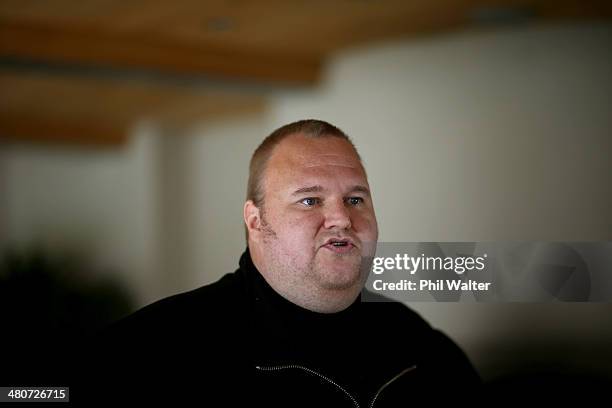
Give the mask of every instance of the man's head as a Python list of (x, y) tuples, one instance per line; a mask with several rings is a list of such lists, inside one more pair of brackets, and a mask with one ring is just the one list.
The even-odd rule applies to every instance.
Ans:
[(270, 135), (255, 152), (251, 161), (247, 200), (244, 206), (244, 218), (248, 233), (248, 244), (254, 264), (274, 290), (293, 303), (310, 310), (327, 313), (345, 310), (357, 297), (368, 275), (361, 266), (363, 256), (373, 256), (378, 230), (367, 178), (358, 153), (346, 135), (336, 127), (321, 121), (307, 120), (290, 124), (280, 128)]

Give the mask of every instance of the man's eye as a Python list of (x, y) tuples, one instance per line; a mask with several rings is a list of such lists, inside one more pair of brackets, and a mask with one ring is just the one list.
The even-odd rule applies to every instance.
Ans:
[(308, 197), (310, 198), (305, 198), (300, 201), (303, 204), (310, 207), (315, 205), (318, 204), (318, 199), (316, 198)]
[(358, 205), (364, 202), (363, 198), (359, 197), (349, 197), (347, 200), (349, 204), (354, 205)]

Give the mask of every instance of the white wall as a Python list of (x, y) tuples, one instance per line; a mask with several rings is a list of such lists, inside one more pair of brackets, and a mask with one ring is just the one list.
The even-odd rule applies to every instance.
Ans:
[(184, 291), (218, 279), (223, 274), (234, 271), (238, 266), (239, 256), (246, 247), (242, 211), (246, 193), (249, 158), (261, 139), (268, 131), (264, 117), (254, 115), (235, 119), (230, 122), (207, 123), (173, 137), (167, 137), (163, 142), (164, 193), (163, 206), (163, 230), (162, 239), (164, 243), (166, 276), (164, 284), (169, 293)]
[(150, 302), (167, 293), (159, 284), (159, 226), (158, 135), (157, 129), (151, 124), (142, 124), (135, 127), (130, 144), (121, 148), (110, 148), (106, 150), (56, 146), (35, 146), (28, 144), (3, 144), (0, 148), (0, 190), (3, 196), (0, 201), (3, 207), (0, 240), (3, 248), (25, 249), (35, 245), (55, 253), (78, 253), (91, 261), (93, 270), (101, 274), (111, 274), (129, 287), (138, 305)]

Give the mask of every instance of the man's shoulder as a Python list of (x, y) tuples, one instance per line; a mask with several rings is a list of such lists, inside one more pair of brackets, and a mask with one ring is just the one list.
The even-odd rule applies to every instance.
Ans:
[(243, 300), (243, 286), (240, 278), (238, 272), (233, 272), (225, 275), (215, 282), (184, 292), (167, 297), (153, 303), (143, 308), (138, 312), (145, 313), (154, 313), (180, 309), (194, 310), (193, 307), (198, 308), (197, 312), (202, 312), (201, 307), (222, 306), (233, 305)]
[(431, 379), (430, 384), (437, 384), (442, 380), (448, 384), (454, 383), (458, 384), (475, 385), (480, 382), (478, 374), (461, 348), (449, 337), (443, 332), (433, 327), (416, 311), (404, 304), (381, 296), (370, 292), (366, 298), (370, 319), (376, 326), (375, 332), (382, 342), (391, 338), (395, 344), (403, 344), (399, 346), (403, 353), (414, 357), (415, 365), (419, 367), (421, 375)]
[(145, 306), (110, 326), (106, 331), (110, 333), (119, 332), (126, 333), (148, 332), (152, 330), (157, 331), (204, 324), (210, 324), (216, 321), (222, 321), (240, 310), (246, 300), (244, 294), (244, 287), (236, 271), (225, 275), (216, 282), (185, 292), (169, 296)]
[[(74, 352), (73, 372), (75, 384), (79, 385), (83, 400), (97, 398), (95, 384), (102, 382), (113, 384), (113, 391), (119, 395), (137, 400), (150, 397), (145, 394), (153, 389), (165, 396), (162, 386), (169, 390), (197, 388), (189, 382), (202, 378), (209, 379), (211, 370), (222, 370), (222, 364), (234, 361), (243, 352), (232, 339), (243, 338), (236, 335), (246, 327), (238, 322), (244, 312), (243, 283), (236, 272), (224, 276), (218, 281), (193, 290), (164, 298), (149, 305), (120, 320), (93, 336)], [(200, 377), (190, 377), (194, 368), (202, 373)]]

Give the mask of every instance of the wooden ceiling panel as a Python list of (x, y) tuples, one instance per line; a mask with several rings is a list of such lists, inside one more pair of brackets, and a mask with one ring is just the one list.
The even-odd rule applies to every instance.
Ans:
[(38, 61), (48, 61), (56, 63), (82, 64), (92, 66), (136, 69), (205, 76), (216, 76), (222, 78), (235, 78), (292, 83), (312, 83), (318, 79), (321, 60), (297, 55), (290, 56), (237, 49), (217, 44), (205, 45), (174, 41), (170, 38), (144, 34), (122, 35), (100, 31), (89, 28), (46, 25), (30, 25), (6, 23), (0, 25), (0, 56)]
[(328, 56), (346, 47), (385, 39), (427, 34), (478, 24), (512, 23), (512, 18), (535, 20), (612, 18), (612, 2), (605, 0), (323, 0), (297, 1), (275, 0), (86, 0), (2, 0), (0, 7), (0, 135), (30, 135), (48, 130), (47, 136), (58, 139), (63, 133), (68, 141), (75, 141), (87, 133), (96, 143), (121, 140), (124, 129), (136, 120), (148, 117), (178, 122), (261, 109), (263, 101), (251, 97), (191, 90), (184, 87), (124, 80), (95, 79), (63, 72), (60, 76), (46, 69), (24, 72), (14, 70), (15, 64), (65, 68), (115, 70), (131, 73), (149, 73), (183, 77), (190, 76), (282, 84), (312, 85), (319, 79), (321, 68)]
[(129, 1), (107, 0), (56, 0), (49, 2), (18, 0), (4, 0), (0, 5), (0, 23), (29, 28), (42, 27), (78, 33), (90, 30), (98, 36), (107, 35), (111, 38), (124, 35), (130, 38), (149, 38), (151, 42), (165, 41), (173, 43), (183, 43), (195, 48), (226, 48), (231, 52), (238, 50), (268, 54), (323, 56), (335, 51), (339, 48), (369, 40), (414, 33), (424, 28), (429, 32), (436, 29), (443, 30), (462, 24), (469, 24), (473, 11), (485, 8), (528, 10), (535, 17), (610, 17), (611, 7), (609, 0), (443, 0), (439, 1), (421, 0), (406, 1), (402, 0), (337, 0), (285, 1), (281, 0), (249, 1), (200, 1), (186, 0), (178, 1), (144, 0)]
[(175, 127), (209, 119), (262, 112), (265, 106), (262, 98), (258, 96), (189, 88), (137, 82), (35, 75), (6, 71), (0, 71), (0, 129), (0, 137), (14, 139), (57, 140), (63, 142), (82, 142), (88, 144), (113, 144), (123, 142), (131, 126), (140, 120), (152, 119), (159, 123)]
[(176, 72), (207, 73), (214, 76), (221, 76), (308, 83), (316, 82), (322, 61), (328, 55), (344, 47), (385, 38), (443, 31), (473, 23), (472, 16), (484, 8), (527, 13), (530, 18), (610, 17), (612, 12), (611, 2), (602, 0), (446, 0), (434, 2), (427, 0), (406, 1), (402, 0), (373, 1), (361, 0), (315, 0), (299, 2), (278, 0), (256, 1), (199, 1), (187, 0), (170, 2), (157, 0), (120, 1), (116, 0), (55, 0), (51, 2), (15, 0), (4, 0), (0, 5), (0, 56), (15, 56), (26, 58), (157, 69)]

